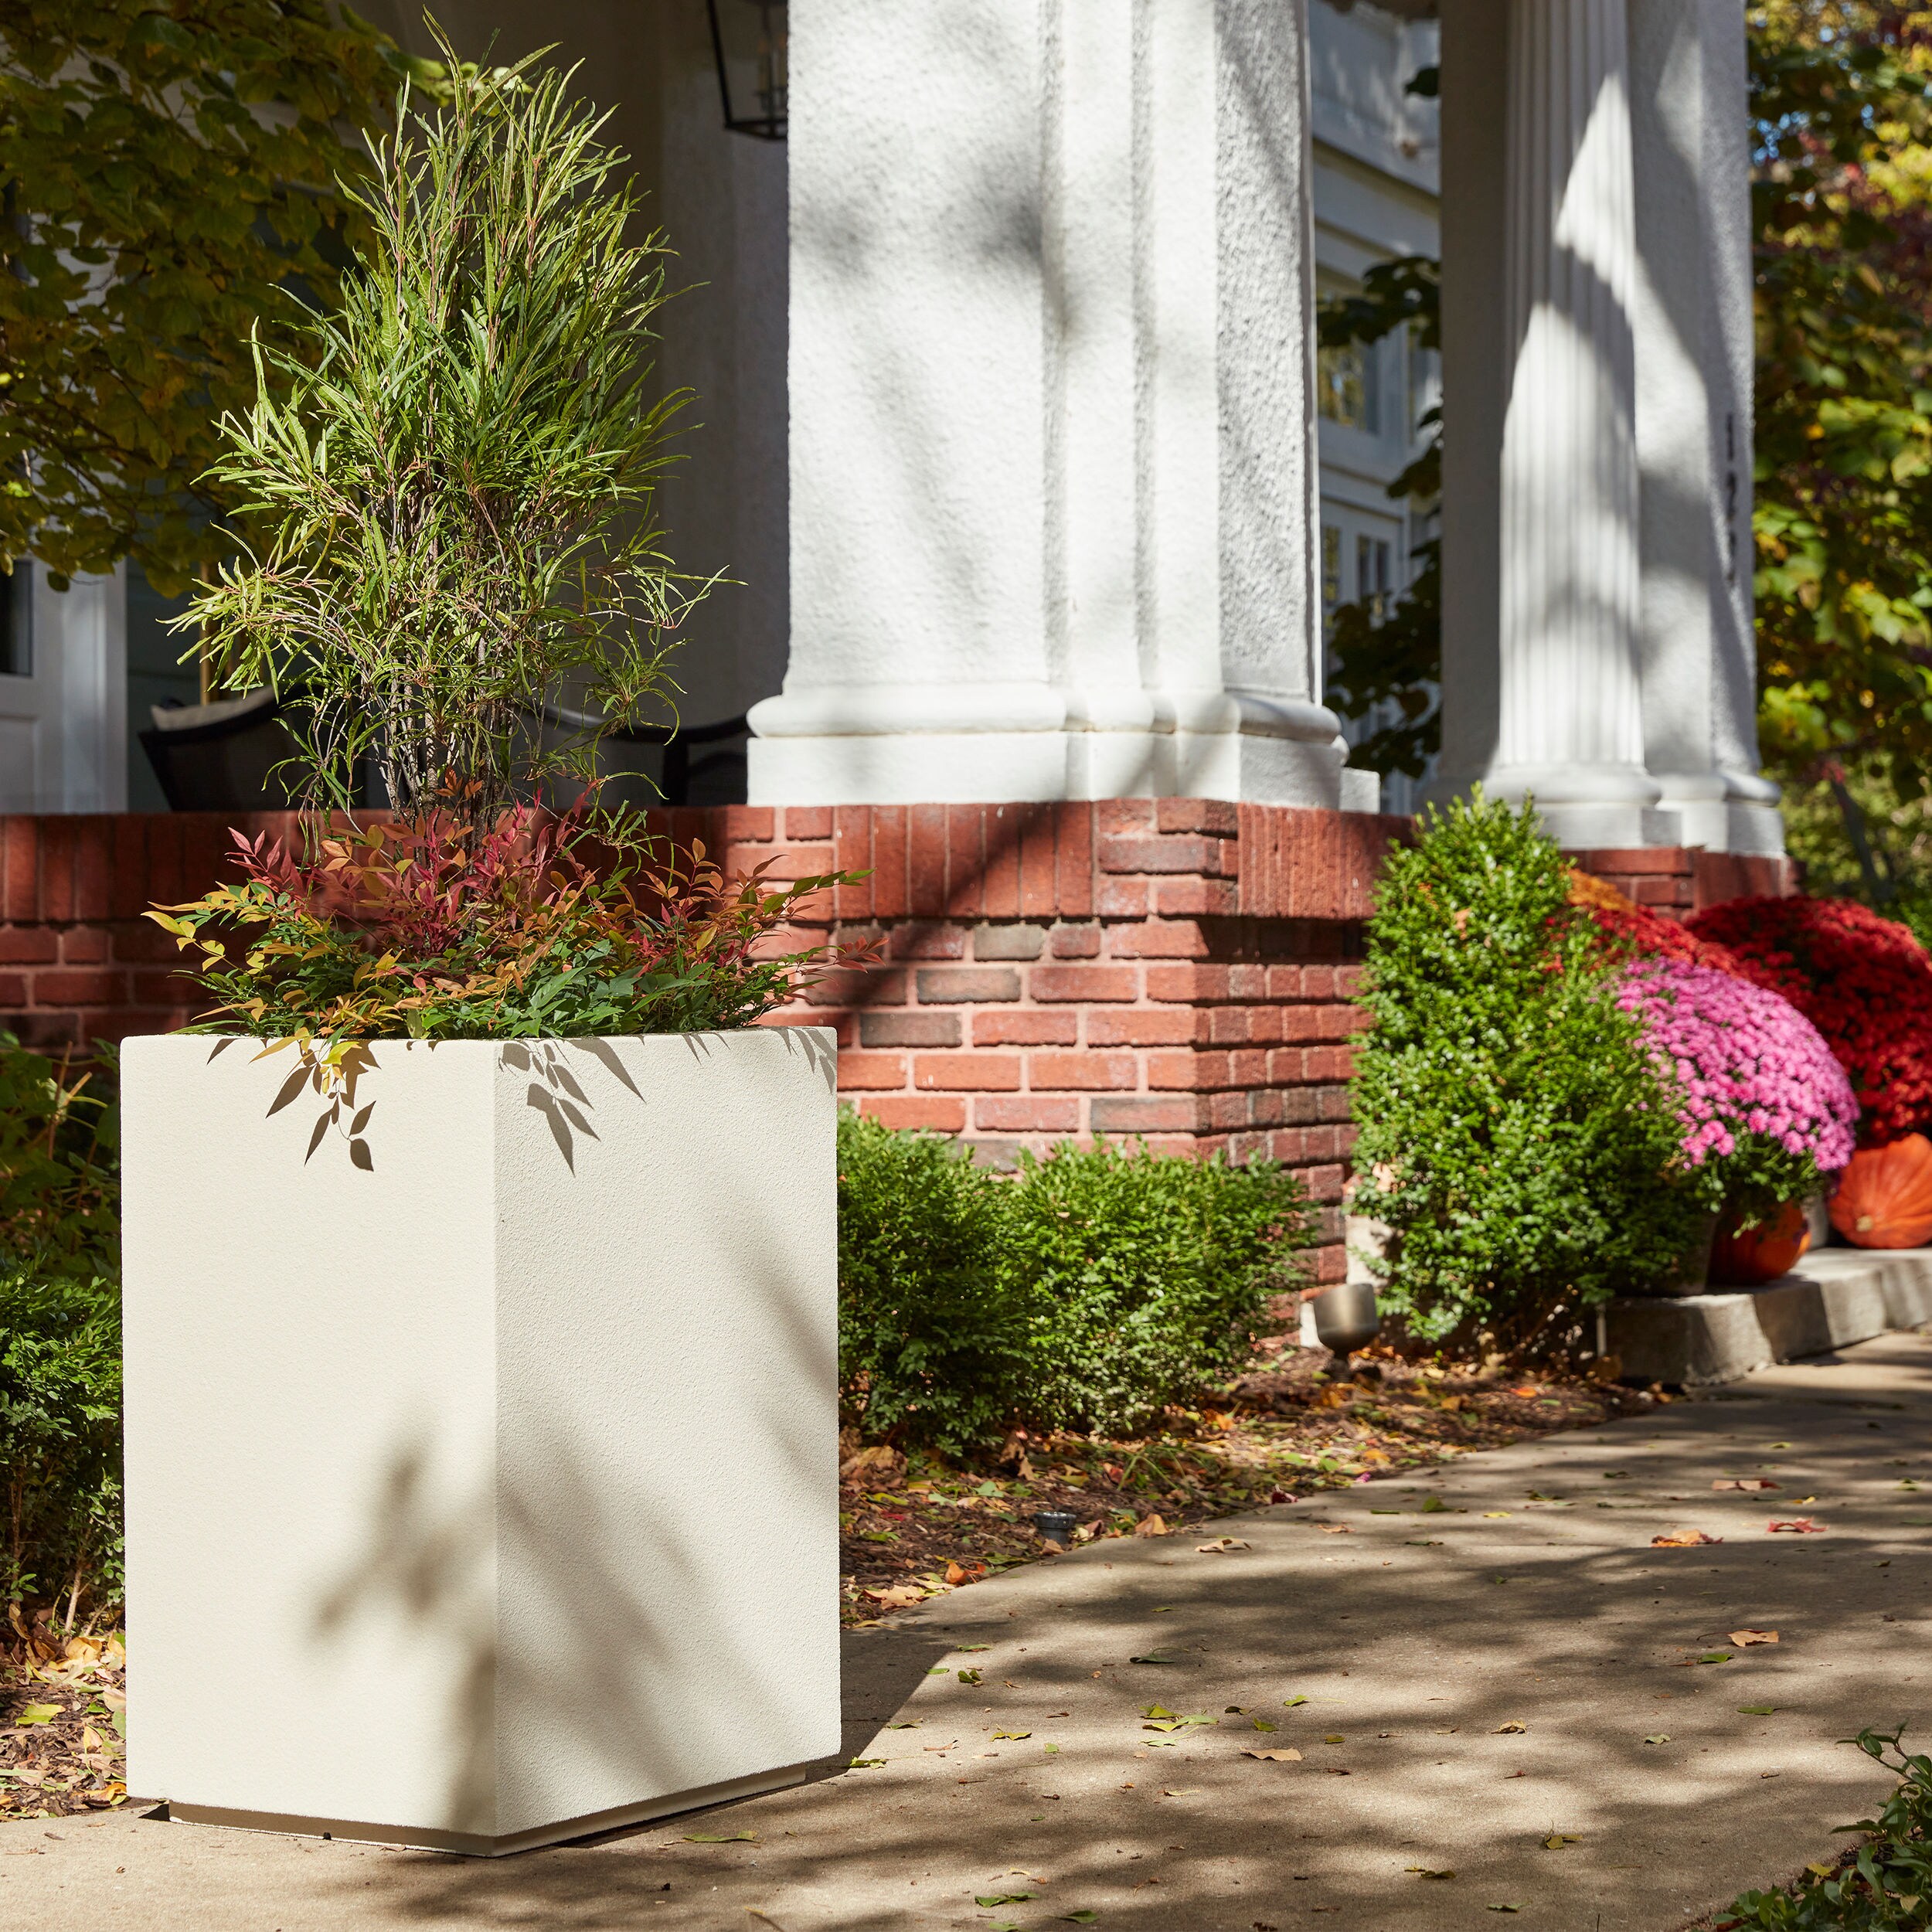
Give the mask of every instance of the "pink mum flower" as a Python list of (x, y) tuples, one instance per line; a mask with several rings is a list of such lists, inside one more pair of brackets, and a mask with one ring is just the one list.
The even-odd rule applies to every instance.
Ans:
[(1793, 1155), (1809, 1153), (1822, 1173), (1841, 1170), (1852, 1157), (1859, 1107), (1844, 1070), (1809, 1020), (1781, 995), (1719, 971), (1673, 958), (1651, 958), (1630, 965), (1621, 975), (1616, 1003), (1638, 1017), (1659, 1063), (1675, 1071), (1681, 1089), (1685, 1155), (1692, 1165), (1733, 1153), (1741, 1134), (1767, 1135)]

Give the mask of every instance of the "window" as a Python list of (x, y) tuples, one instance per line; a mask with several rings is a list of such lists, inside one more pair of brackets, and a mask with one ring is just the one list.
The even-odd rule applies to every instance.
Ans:
[(24, 559), (18, 563), (10, 577), (0, 578), (0, 675), (26, 677), (32, 675), (32, 565)]
[(1369, 604), (1372, 617), (1378, 622), (1387, 616), (1393, 602), (1392, 544), (1389, 540), (1358, 533), (1355, 542), (1355, 600)]
[(1321, 589), (1323, 631), (1325, 639), (1331, 631), (1335, 613), (1342, 600), (1342, 534), (1338, 526), (1325, 523), (1321, 529)]
[(1318, 359), (1318, 408), (1321, 417), (1372, 437), (1381, 434), (1380, 345), (1352, 345), (1320, 349)]

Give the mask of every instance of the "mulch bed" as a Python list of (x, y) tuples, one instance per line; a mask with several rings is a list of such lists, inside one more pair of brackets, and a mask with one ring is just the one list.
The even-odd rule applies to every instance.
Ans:
[(1441, 1462), (1464, 1454), (1568, 1429), (1596, 1427), (1668, 1398), (1579, 1378), (1407, 1360), (1391, 1351), (1369, 1351), (1337, 1365), (1324, 1349), (1299, 1349), (1233, 1386), (1224, 1408), (1167, 1413), (1162, 1431), (1131, 1442), (1017, 1432), (981, 1468), (848, 1444), (842, 1465), (842, 1586), (845, 1621), (862, 1627), (1047, 1553), (1031, 1516), (1050, 1509), (1073, 1512), (1076, 1541), (1171, 1534), (1202, 1522)]
[(36, 1624), (0, 1656), (0, 1821), (56, 1818), (111, 1809), (125, 1803), (124, 1767), (125, 1656), (119, 1641), (81, 1638), (63, 1648), (50, 1640), (43, 1624)]

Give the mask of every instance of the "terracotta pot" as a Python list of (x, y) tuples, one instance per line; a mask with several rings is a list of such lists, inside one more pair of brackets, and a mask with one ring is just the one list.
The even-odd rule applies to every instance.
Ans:
[(1727, 1212), (1720, 1223), (1713, 1247), (1709, 1278), (1713, 1284), (1730, 1286), (1759, 1286), (1788, 1272), (1809, 1246), (1810, 1236), (1803, 1204), (1794, 1202), (1785, 1204), (1770, 1218), (1747, 1229), (1740, 1227), (1736, 1212)]
[(1859, 1149), (1845, 1169), (1830, 1206), (1832, 1226), (1853, 1245), (1867, 1248), (1893, 1249), (1920, 1247), (1932, 1240), (1932, 1142), (1916, 1132), (1879, 1147)]

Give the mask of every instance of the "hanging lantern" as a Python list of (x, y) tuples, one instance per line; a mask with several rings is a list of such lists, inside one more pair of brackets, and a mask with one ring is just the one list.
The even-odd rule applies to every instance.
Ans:
[(729, 130), (769, 140), (784, 141), (787, 130), (787, 9), (784, 0), (706, 0), (725, 126)]

